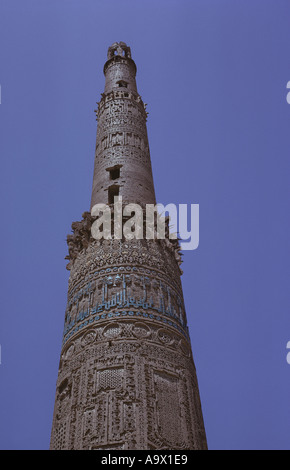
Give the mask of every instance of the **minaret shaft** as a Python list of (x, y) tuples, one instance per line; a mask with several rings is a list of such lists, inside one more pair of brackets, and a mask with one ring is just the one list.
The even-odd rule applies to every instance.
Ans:
[[(179, 248), (176, 240), (119, 239), (95, 240), (91, 234), (92, 217), (89, 212), (84, 212), (82, 221), (72, 223), (73, 233), (68, 236), (69, 260), (68, 268), (70, 273), (63, 339), (57, 383), (50, 449), (57, 449), (140, 450), (161, 449), (178, 450), (207, 448), (195, 368), (193, 360), (182, 291)], [(136, 67), (131, 57), (130, 48), (123, 43), (115, 43), (109, 49), (104, 71), (106, 79), (105, 90), (97, 110), (98, 126), (91, 207), (98, 203), (112, 204), (114, 195), (121, 195), (124, 203), (156, 204), (146, 126), (146, 112), (135, 82)]]
[(121, 195), (124, 202), (132, 202), (141, 204), (156, 203), (150, 157), (146, 123), (147, 115), (144, 104), (138, 92), (135, 78), (136, 66), (127, 50), (120, 47), (115, 49), (116, 55), (113, 50), (109, 50), (108, 59), (104, 67), (104, 73), (106, 78), (104, 95), (98, 105), (97, 115), (98, 123), (91, 208), (97, 203), (102, 203), (111, 204), (115, 195)]

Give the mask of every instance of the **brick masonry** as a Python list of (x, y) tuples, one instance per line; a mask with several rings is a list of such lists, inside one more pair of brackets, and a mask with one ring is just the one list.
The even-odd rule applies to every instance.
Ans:
[[(70, 273), (63, 339), (57, 382), (50, 449), (131, 449), (146, 450), (153, 449), (190, 450), (207, 448), (197, 380), (188, 330), (180, 276), (182, 272), (178, 241), (164, 240), (94, 240), (91, 236), (92, 217), (89, 212), (84, 212), (82, 221), (72, 223), (72, 234), (68, 236), (68, 268)], [(91, 207), (97, 203), (111, 203), (110, 198), (116, 193), (122, 196), (124, 202), (156, 204), (146, 125), (147, 113), (136, 86), (136, 66), (131, 57), (130, 47), (121, 42), (110, 46), (104, 69), (106, 80), (105, 89), (96, 111), (98, 123)]]

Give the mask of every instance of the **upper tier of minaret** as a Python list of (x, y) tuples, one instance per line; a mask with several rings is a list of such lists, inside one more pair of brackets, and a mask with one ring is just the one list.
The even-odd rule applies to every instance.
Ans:
[(121, 42), (119, 43), (115, 43), (108, 48), (107, 61), (104, 66), (104, 73), (106, 78), (104, 94), (105, 94), (117, 89), (121, 88), (137, 93), (136, 79), (135, 79), (137, 70), (135, 62), (131, 59), (131, 50), (125, 43)]
[(147, 117), (146, 106), (138, 92), (135, 78), (137, 69), (135, 63), (131, 57), (131, 50), (123, 41), (109, 46), (107, 60), (104, 66), (105, 88), (96, 112), (98, 122), (91, 208), (98, 203), (112, 204), (115, 196), (121, 196), (124, 203), (137, 203), (141, 205), (156, 204), (146, 124)]

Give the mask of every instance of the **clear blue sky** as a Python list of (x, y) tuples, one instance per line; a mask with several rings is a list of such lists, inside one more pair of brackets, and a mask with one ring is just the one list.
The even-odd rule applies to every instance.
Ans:
[(48, 449), (66, 301), (68, 274), (65, 268), (66, 240), (72, 221), (80, 220), (82, 212), (89, 210), (96, 134), (95, 108), (104, 87), (103, 67), (108, 46), (119, 40), (130, 45), (137, 68), (138, 91), (148, 106), (148, 132), (157, 198), (160, 203), (198, 203), (200, 207), (200, 244), (197, 250), (184, 253), (183, 286), (194, 357), (196, 363), (209, 449), (290, 449), (290, 366), (286, 361), (286, 345), (290, 338), (289, 285), (290, 275), (289, 246), (290, 106), (286, 101), (286, 85), (290, 78), (290, 4), (288, 0), (76, 0), (0, 0), (0, 73), (1, 95), (0, 116), (1, 294), (0, 341), (1, 347), (0, 386), (0, 449)]

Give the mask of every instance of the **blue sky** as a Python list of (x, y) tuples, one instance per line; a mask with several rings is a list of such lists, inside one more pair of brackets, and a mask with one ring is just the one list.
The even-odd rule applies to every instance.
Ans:
[(90, 205), (96, 132), (94, 110), (104, 88), (103, 68), (108, 46), (119, 40), (130, 45), (137, 68), (137, 86), (149, 112), (147, 125), (157, 201), (161, 203), (189, 204), (196, 203), (200, 205), (200, 244), (197, 250), (185, 252), (182, 277), (185, 301), (209, 447), (213, 449), (289, 449), (290, 419), (290, 367), (286, 361), (286, 345), (290, 338), (289, 293), (289, 204), (290, 106), (286, 100), (286, 86), (290, 78), (290, 5), (288, 0), (105, 0), (2, 0), (0, 4), (0, 76), (1, 94), (0, 117), (1, 140), (0, 197), (2, 225), (1, 236), (0, 397), (0, 449), (48, 449), (67, 292), (68, 273), (65, 268), (66, 238), (72, 224)]

